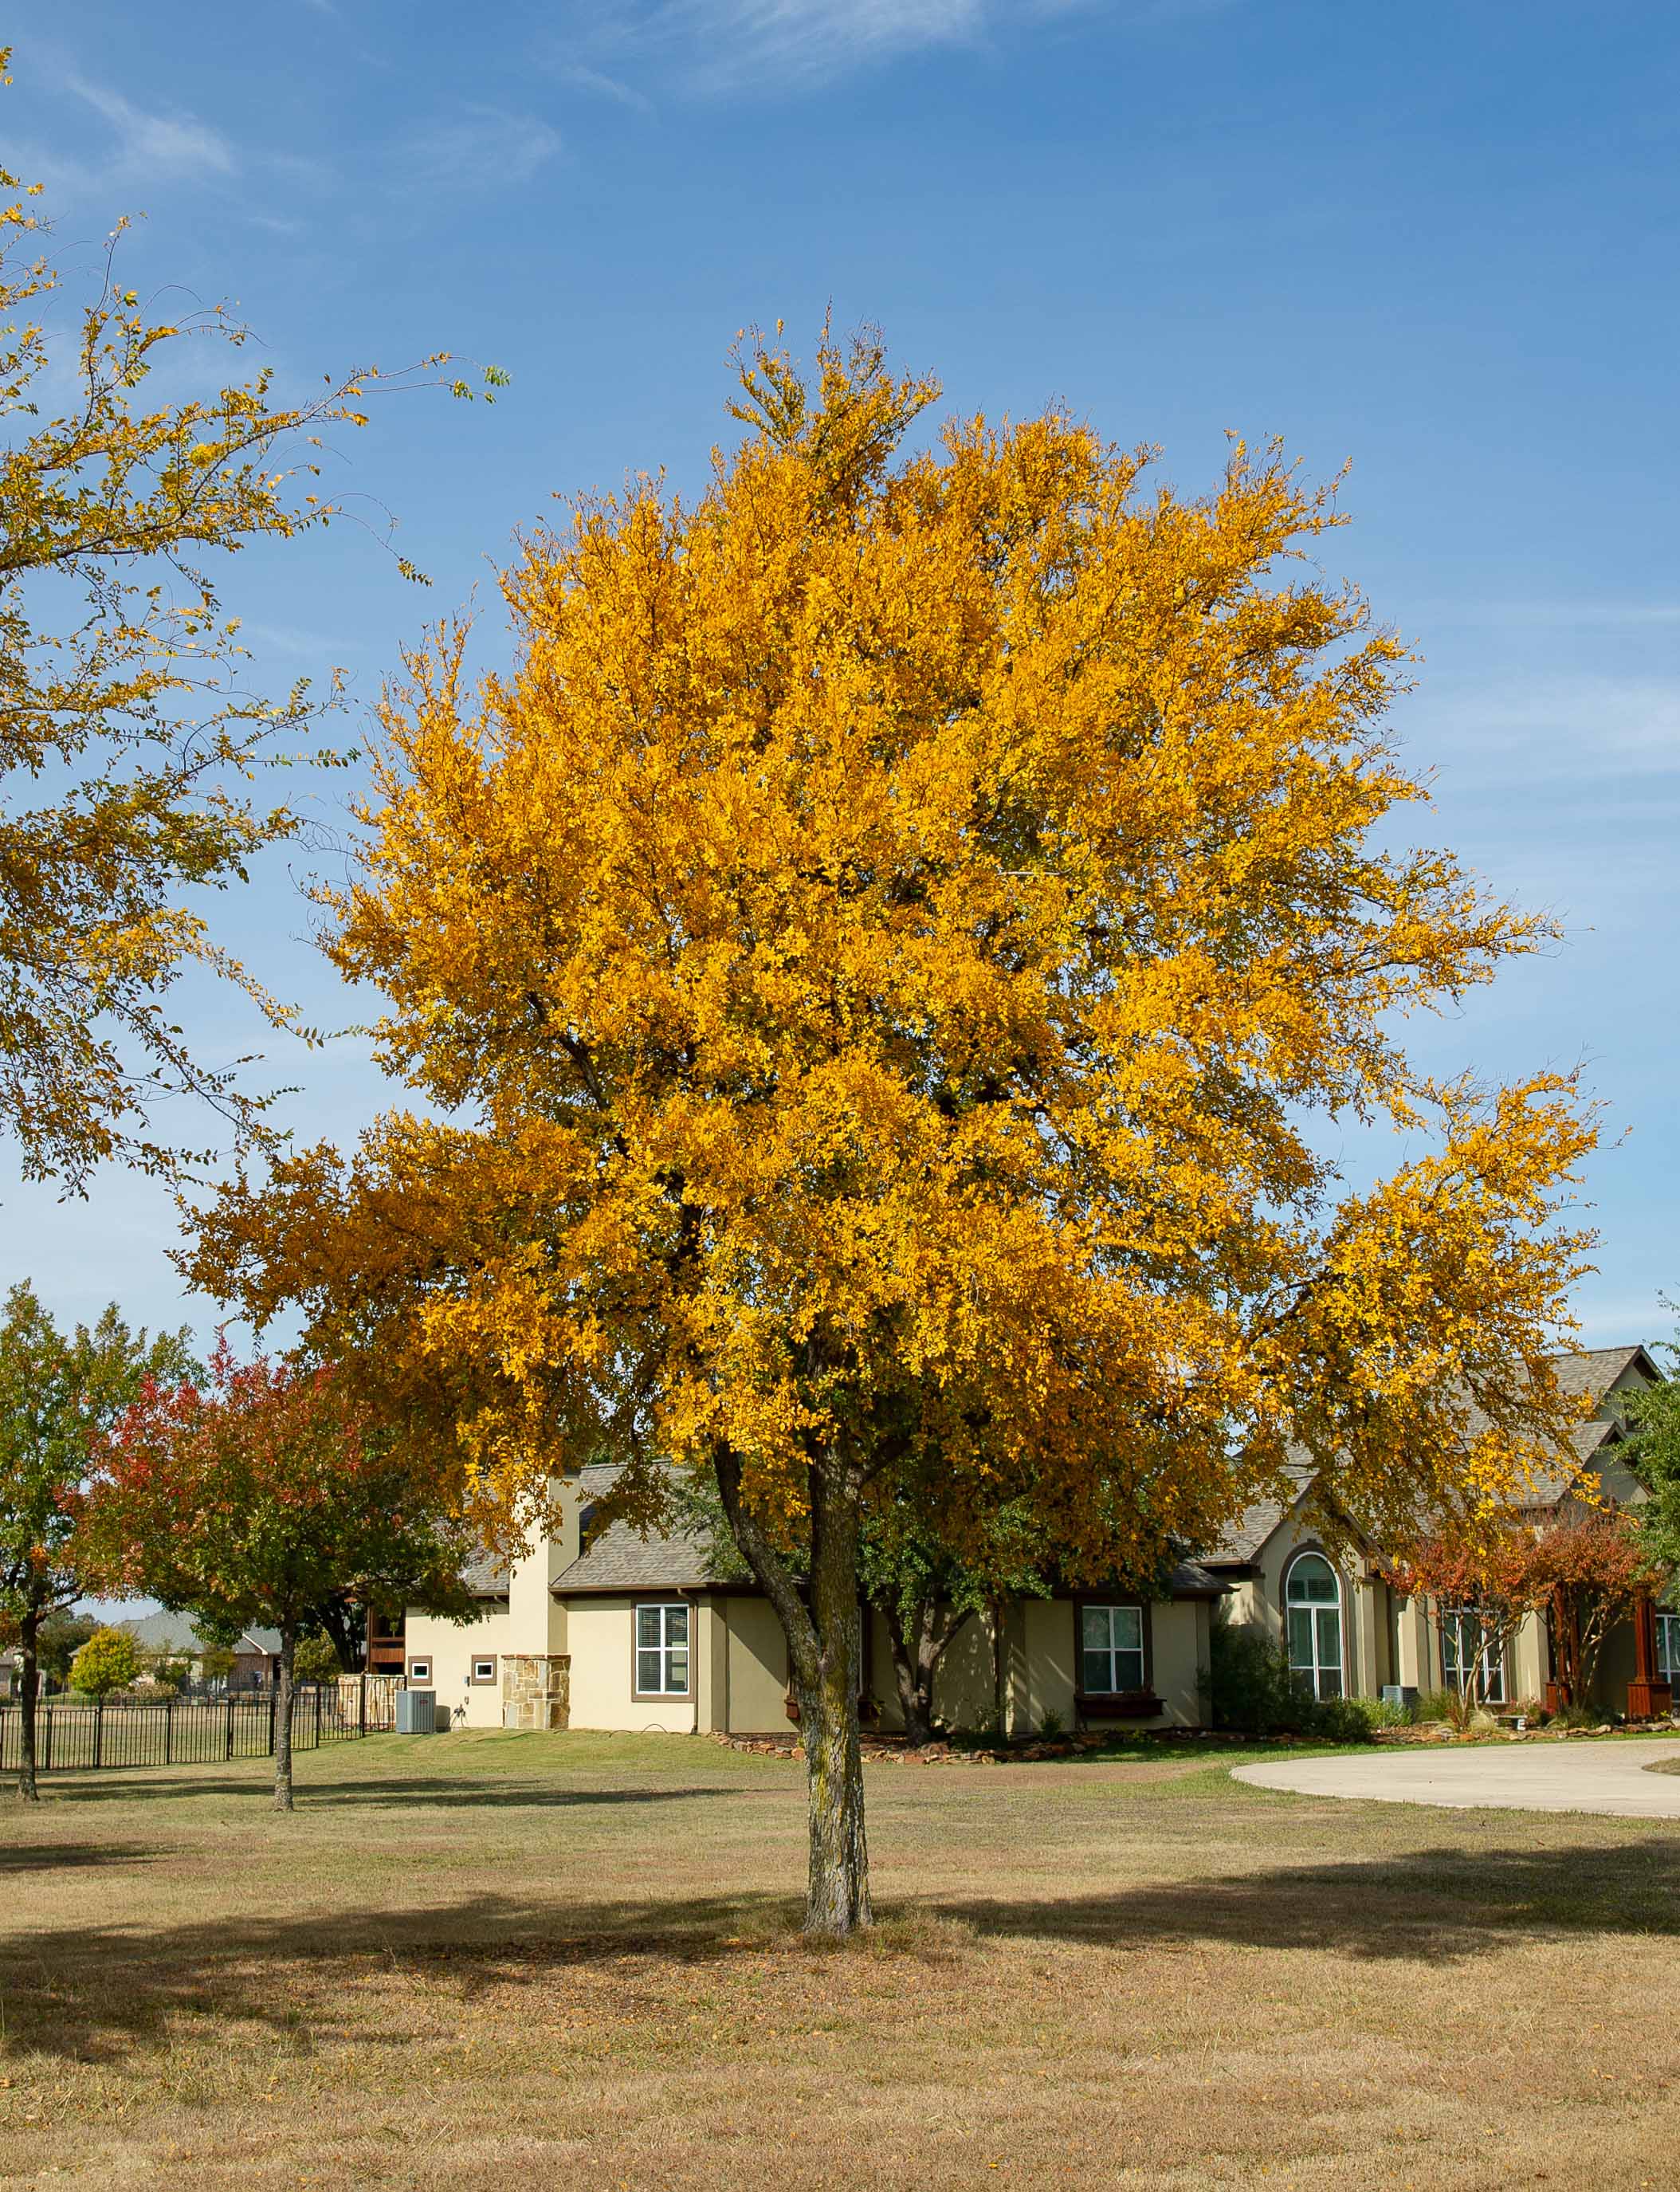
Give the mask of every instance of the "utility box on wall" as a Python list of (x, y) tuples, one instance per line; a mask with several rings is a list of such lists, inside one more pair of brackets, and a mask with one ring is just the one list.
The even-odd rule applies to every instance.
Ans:
[(396, 1699), (396, 1727), (397, 1732), (407, 1734), (430, 1733), (437, 1732), (437, 1718), (435, 1691), (428, 1688), (418, 1689), (406, 1688), (398, 1692)]

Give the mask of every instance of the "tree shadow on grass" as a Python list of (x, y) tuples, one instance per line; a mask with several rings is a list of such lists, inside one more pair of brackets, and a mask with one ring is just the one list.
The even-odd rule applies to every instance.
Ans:
[[(401, 1978), (401, 2003), (376, 2033), (358, 2030), (356, 2044), (401, 2048), (414, 2041), (419, 2019), (436, 2039), (437, 2006), (526, 1985), (550, 1993), (567, 1972), (626, 1977), (642, 1989), (654, 1972), (680, 1984), (680, 1967), (708, 1966), (722, 1978), (732, 1963), (819, 1953), (800, 1938), (797, 1901), (769, 1892), (589, 1901), (557, 1890), (554, 1899), (483, 1892), (434, 1909), (343, 1910), (264, 1917), (242, 1910), (179, 1922), (59, 1926), (0, 1944), (4, 2051), (109, 2062), (169, 2044), (170, 2021), (185, 2016), (265, 2023), (285, 2044), (297, 2045), (300, 2016), (329, 2028), (342, 2017), (347, 1990), (388, 1972)], [(1379, 1859), (1282, 1867), (1041, 1900), (931, 1898), (888, 1919), (943, 1919), (936, 1928), (891, 1921), (862, 1952), (960, 1964), (992, 1943), (1073, 1944), (1127, 1955), (1217, 1944), (1377, 1961), (1470, 1961), (1533, 1941), (1680, 1933), (1680, 1839), (1663, 1836), (1608, 1847), (1439, 1847)]]
[[(567, 1808), (678, 1801), (784, 1791), (743, 1790), (732, 1784), (635, 1788), (559, 1785), (554, 1780), (487, 1779), (466, 1784), (421, 1775), (322, 1782), (299, 1778), (295, 1790), (297, 1812), (394, 1806), (452, 1810), (506, 1807)], [(213, 1797), (271, 1804), (274, 1788), (271, 1773), (248, 1777), (185, 1778), (176, 1769), (163, 1779), (130, 1768), (54, 1790), (54, 1795), (77, 1805), (130, 1801)]]
[(61, 1844), (48, 1843), (0, 1846), (0, 1878), (24, 1873), (154, 1863), (163, 1852), (157, 1846), (137, 1844)]

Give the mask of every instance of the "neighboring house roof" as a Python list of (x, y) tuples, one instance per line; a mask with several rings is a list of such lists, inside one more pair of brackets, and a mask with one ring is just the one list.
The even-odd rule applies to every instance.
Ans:
[[(115, 1624), (131, 1635), (142, 1649), (178, 1648), (194, 1655), (210, 1647), (210, 1642), (188, 1616), (162, 1611)], [(237, 1654), (277, 1657), (282, 1647), (279, 1630), (265, 1627), (253, 1627), (242, 1632), (232, 1646)]]

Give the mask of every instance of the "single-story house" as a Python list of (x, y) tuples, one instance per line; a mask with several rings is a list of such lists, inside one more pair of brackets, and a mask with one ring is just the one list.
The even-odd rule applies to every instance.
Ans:
[[(192, 1680), (203, 1679), (204, 1656), (213, 1647), (213, 1641), (201, 1634), (188, 1616), (160, 1611), (116, 1624), (131, 1635), (144, 1656), (163, 1656), (185, 1664)], [(281, 1643), (278, 1630), (253, 1626), (241, 1632), (233, 1643), (234, 1663), (227, 1679), (230, 1690), (265, 1689), (277, 1678)]]
[[(1124, 1721), (1156, 1730), (1204, 1724), (1212, 1620), (1226, 1618), (1287, 1641), (1296, 1671), (1318, 1696), (1379, 1697), (1390, 1684), (1416, 1691), (1461, 1684), (1456, 1612), (1404, 1597), (1385, 1579), (1378, 1556), (1339, 1532), (1332, 1547), (1314, 1517), (1313, 1478), (1303, 1472), (1294, 1498), (1252, 1509), (1216, 1549), (1181, 1564), (1157, 1597), (1117, 1589), (1014, 1600), (1004, 1609), (1000, 1639), (988, 1616), (971, 1618), (949, 1647), (936, 1680), (936, 1713), (948, 1724), (977, 1726), (994, 1714), (999, 1649), (1007, 1724), (1013, 1732)], [(623, 1521), (595, 1529), (592, 1512), (612, 1482), (613, 1469), (601, 1464), (558, 1488), (559, 1527), (510, 1564), (486, 1558), (467, 1577), (481, 1613), (464, 1625), (410, 1609), (402, 1629), (403, 1674), (410, 1687), (430, 1687), (450, 1724), (758, 1734), (787, 1730), (789, 1683), (785, 1643), (772, 1606), (753, 1584), (717, 1579), (711, 1547), (701, 1533), (641, 1535)], [(1572, 1497), (1579, 1478), (1624, 1504), (1643, 1496), (1617, 1454), (1617, 1395), (1660, 1375), (1643, 1347), (1572, 1355), (1558, 1365), (1563, 1385), (1595, 1409), (1536, 1503), (1555, 1506)], [(1490, 1704), (1542, 1696), (1552, 1672), (1544, 1619), (1530, 1615), (1488, 1689)], [(900, 1717), (885, 1624), (875, 1614), (865, 1619), (865, 1681), (869, 1710), (889, 1730)], [(1599, 1688), (1605, 1708), (1623, 1710), (1639, 1664), (1634, 1623), (1611, 1635), (1600, 1661)], [(1650, 1614), (1663, 1681), (1680, 1664), (1680, 1615)]]

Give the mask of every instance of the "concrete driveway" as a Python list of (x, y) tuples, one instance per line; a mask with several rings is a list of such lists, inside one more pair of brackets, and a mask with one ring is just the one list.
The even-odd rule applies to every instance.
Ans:
[(1630, 1817), (1680, 1818), (1680, 1775), (1649, 1771), (1658, 1761), (1680, 1762), (1680, 1736), (1652, 1739), (1546, 1741), (1460, 1747), (1414, 1748), (1243, 1766), (1233, 1769), (1233, 1778), (1265, 1788), (1313, 1795), (1439, 1806), (1603, 1813)]

